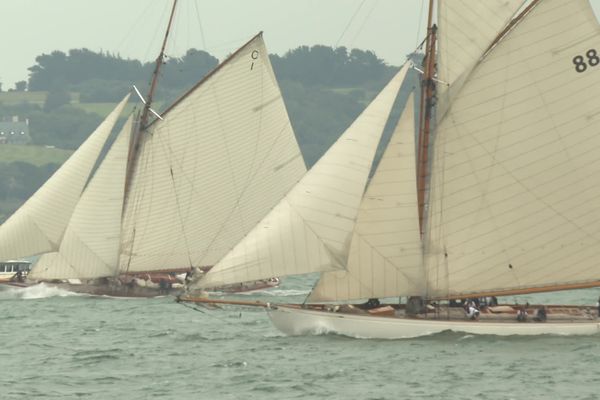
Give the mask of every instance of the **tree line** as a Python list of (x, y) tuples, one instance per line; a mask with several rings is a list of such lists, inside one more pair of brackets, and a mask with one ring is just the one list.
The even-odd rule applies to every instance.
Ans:
[[(311, 166), (350, 124), (396, 71), (397, 67), (387, 65), (371, 51), (319, 46), (302, 46), (289, 51), (282, 56), (272, 55), (271, 60), (299, 143), (307, 165)], [(148, 84), (154, 68), (154, 62), (144, 63), (104, 52), (95, 52), (85, 49), (73, 49), (66, 53), (57, 51), (37, 56), (35, 65), (29, 68), (30, 73), (27, 85), (28, 91), (48, 91), (44, 106), (27, 103), (9, 106), (0, 103), (0, 116), (17, 115), (29, 118), (31, 135), (33, 144), (54, 146), (69, 149), (76, 149), (103, 119), (70, 103), (71, 93), (77, 92), (81, 103), (117, 102), (128, 92), (133, 82), (143, 91)], [(191, 49), (181, 58), (166, 58), (155, 99), (165, 106), (198, 81), (218, 64), (217, 58), (201, 50)], [(41, 167), (34, 173), (21, 174), (17, 172), (37, 167), (31, 165), (25, 168), (20, 164), (10, 166), (0, 165), (5, 172), (0, 177), (0, 222), (2, 218), (2, 208), (22, 202), (59, 166), (55, 165)], [(7, 186), (7, 179), (13, 183)]]

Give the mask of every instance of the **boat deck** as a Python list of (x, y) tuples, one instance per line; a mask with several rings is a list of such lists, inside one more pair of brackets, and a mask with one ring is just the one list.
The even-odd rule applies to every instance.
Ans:
[[(352, 305), (312, 305), (307, 308), (322, 311), (329, 311), (333, 313), (367, 315), (395, 318), (422, 320), (436, 320), (494, 322), (517, 322), (517, 314), (522, 305), (512, 305), (504, 304), (496, 306), (482, 307), (478, 318), (470, 320), (462, 307), (452, 307), (442, 306), (436, 307), (429, 305), (426, 312), (414, 315), (407, 315), (404, 305), (388, 305), (367, 309)], [(530, 305), (524, 310), (528, 313), (523, 323), (580, 322), (588, 322), (598, 319), (598, 307), (590, 306), (552, 305), (547, 306), (535, 305)], [(541, 320), (536, 317), (536, 311), (542, 308), (546, 309), (546, 320)], [(285, 305), (289, 307), (297, 307), (299, 306)]]

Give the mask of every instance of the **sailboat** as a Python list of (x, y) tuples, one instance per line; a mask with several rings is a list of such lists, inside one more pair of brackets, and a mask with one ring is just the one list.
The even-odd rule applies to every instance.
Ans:
[(498, 304), (496, 297), (596, 287), (600, 286), (600, 186), (596, 180), (600, 170), (600, 115), (596, 99), (600, 94), (598, 47), (600, 29), (587, 0), (562, 1), (558, 0), (461, 2), (437, 1), (437, 25), (433, 20), (435, 3), (430, 0), (428, 26), (423, 65), (413, 67), (422, 73), (420, 116), (414, 121), (413, 100), (409, 100), (372, 179), (368, 180), (375, 150), (393, 95), (411, 63), (407, 63), (354, 123), (272, 211), (194, 287), (202, 288), (275, 274), (279, 276), (320, 272), (320, 277), (303, 304), (254, 303), (188, 295), (183, 301), (264, 306), (275, 327), (289, 335), (333, 333), (363, 338), (410, 338), (447, 331), (500, 335), (588, 335), (600, 332), (600, 320), (595, 306)]
[[(129, 95), (124, 98), (97, 129), (48, 181), (0, 227), (0, 259), (13, 259), (37, 255), (42, 255), (26, 278), (30, 282), (63, 282), (72, 290), (103, 294), (134, 296), (163, 293), (171, 287), (171, 276), (176, 273), (208, 270), (278, 202), (306, 170), (269, 58), (261, 32), (237, 50), (159, 115), (151, 106), (176, 5), (175, 0), (148, 94), (143, 100), (143, 110), (130, 115), (104, 158), (99, 160), (101, 151), (129, 99)], [(211, 289), (231, 291), (265, 288), (277, 285), (277, 278), (268, 278)]]

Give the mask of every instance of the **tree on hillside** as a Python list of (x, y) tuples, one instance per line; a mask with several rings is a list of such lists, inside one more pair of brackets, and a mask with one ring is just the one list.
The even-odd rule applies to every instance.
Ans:
[(372, 52), (354, 49), (349, 52), (345, 47), (334, 48), (321, 45), (309, 46), (301, 46), (286, 53), (283, 57), (275, 55), (271, 56), (272, 63), (279, 79), (285, 79), (300, 82), (305, 85), (315, 86), (346, 87), (359, 85), (367, 81), (384, 82), (390, 78), (395, 68), (388, 66)]
[(119, 80), (132, 82), (138, 79), (143, 66), (139, 60), (125, 60), (119, 57), (106, 53), (98, 53), (85, 49), (71, 49), (68, 55), (59, 51), (55, 51), (50, 54), (42, 54), (36, 58), (36, 65), (30, 67), (29, 89), (33, 91), (44, 90), (50, 90), (55, 86), (57, 81), (70, 85), (80, 83), (90, 79), (98, 79)]
[[(59, 79), (64, 80), (64, 68), (67, 55), (65, 53), (60, 51), (55, 51), (50, 54), (43, 54), (35, 58), (37, 63), (37, 64), (27, 69), (30, 71), (29, 84), (30, 91), (38, 91), (49, 90), (55, 85), (54, 80)], [(48, 78), (52, 76), (52, 80)]]
[(27, 87), (27, 82), (23, 80), (24, 81), (19, 81), (15, 83), (15, 90), (21, 92), (26, 91)]
[(70, 100), (70, 95), (66, 89), (62, 88), (59, 88), (49, 91), (44, 104), (44, 111), (49, 112), (54, 110), (64, 105), (69, 104)]

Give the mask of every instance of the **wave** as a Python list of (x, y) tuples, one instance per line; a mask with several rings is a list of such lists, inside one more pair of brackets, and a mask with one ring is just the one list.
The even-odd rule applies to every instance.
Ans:
[(56, 297), (85, 296), (85, 294), (71, 292), (67, 290), (47, 285), (42, 283), (23, 288), (13, 287), (5, 287), (0, 292), (0, 297), (4, 299), (36, 299)]

